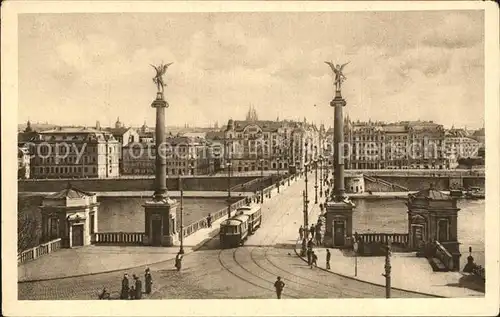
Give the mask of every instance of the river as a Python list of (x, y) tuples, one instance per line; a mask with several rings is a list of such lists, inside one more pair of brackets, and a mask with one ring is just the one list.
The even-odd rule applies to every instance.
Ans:
[[(407, 208), (403, 199), (380, 199), (374, 200), (352, 199), (356, 206), (353, 215), (353, 229), (359, 233), (379, 232), (396, 233), (404, 233), (408, 232)], [(460, 249), (462, 254), (461, 261), (462, 262), (461, 269), (465, 265), (469, 246), (472, 247), (473, 255), (477, 264), (484, 265), (485, 231), (485, 200), (458, 200), (458, 208), (459, 206), (457, 227), (458, 235), (458, 239), (461, 244)]]

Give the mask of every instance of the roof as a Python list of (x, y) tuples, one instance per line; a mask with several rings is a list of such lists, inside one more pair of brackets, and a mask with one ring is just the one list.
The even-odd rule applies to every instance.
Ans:
[(473, 136), (485, 136), (485, 132), (484, 128), (480, 128), (482, 129), (476, 130), (473, 134)]
[(384, 124), (383, 129), (385, 132), (389, 132), (398, 133), (398, 132), (402, 133), (407, 132), (407, 127), (404, 125), (385, 125)]
[(67, 198), (71, 199), (84, 198), (89, 196), (93, 196), (96, 194), (88, 192), (75, 188), (69, 183), (68, 182), (68, 187), (65, 189), (56, 193), (52, 194), (49, 195), (44, 198), (49, 199), (67, 199)]
[(452, 200), (451, 196), (445, 194), (440, 191), (436, 190), (432, 188), (427, 188), (429, 189), (422, 190), (416, 193), (411, 195), (414, 198), (420, 198), (436, 200)]
[(207, 132), (205, 138), (211, 140), (223, 140), (224, 138), (224, 132), (218, 131), (209, 131), (211, 132)]
[(123, 128), (106, 128), (106, 130), (115, 136), (121, 136), (127, 132), (130, 128), (126, 128), (122, 127)]

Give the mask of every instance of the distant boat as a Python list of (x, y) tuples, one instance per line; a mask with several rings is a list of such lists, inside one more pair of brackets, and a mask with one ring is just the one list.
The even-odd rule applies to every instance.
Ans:
[(456, 198), (460, 198), (464, 195), (464, 191), (460, 189), (450, 189), (450, 196)]
[(469, 188), (465, 193), (465, 197), (471, 199), (484, 199), (485, 197), (485, 190), (479, 187), (473, 187)]

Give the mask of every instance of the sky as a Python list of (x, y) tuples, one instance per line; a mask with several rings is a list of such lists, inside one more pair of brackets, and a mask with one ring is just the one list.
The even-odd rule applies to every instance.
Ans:
[(156, 87), (152, 80), (155, 73), (150, 64), (173, 62), (166, 74), (166, 97), (170, 105), (167, 111), (167, 125), (189, 125), (206, 126), (217, 121), (222, 126), (230, 118), (243, 120), (250, 106), (255, 107), (260, 119), (296, 119), (331, 126), (333, 111), (329, 104), (334, 92), (331, 69), (323, 62), (348, 63), (343, 72), (348, 79), (343, 83), (342, 93), (348, 105), (343, 109), (354, 120), (369, 121), (432, 120), (446, 126), (481, 128), (484, 120), (484, 17), (482, 11), (414, 11), (410, 12), (188, 13), (163, 13), (23, 14), (19, 16), (19, 124), (28, 121), (61, 124), (94, 125), (97, 120), (103, 125), (113, 125), (117, 117), (128, 126), (154, 125), (155, 111), (150, 106), (155, 97)]

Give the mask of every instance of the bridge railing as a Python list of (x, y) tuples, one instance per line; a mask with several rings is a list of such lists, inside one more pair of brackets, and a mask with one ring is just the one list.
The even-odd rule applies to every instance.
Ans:
[(357, 235), (358, 239), (361, 239), (365, 243), (380, 243), (385, 244), (389, 242), (396, 244), (400, 244), (406, 246), (408, 245), (409, 239), (409, 235), (405, 233), (406, 234), (394, 233), (362, 233)]
[(143, 232), (98, 232), (93, 234), (92, 238), (92, 242), (96, 244), (108, 244), (106, 243), (113, 244), (143, 244), (144, 234)]
[[(206, 228), (208, 225), (206, 218), (203, 218), (183, 228), (183, 237), (186, 237), (196, 232), (201, 229)], [(228, 207), (225, 207), (212, 214), (211, 213), (212, 218), (212, 222), (213, 222), (227, 215), (228, 211)], [(245, 199), (241, 199), (236, 202), (232, 204), (231, 203), (230, 210), (233, 211), (245, 205)]]
[(60, 238), (41, 244), (33, 248), (26, 250), (18, 254), (18, 264), (24, 263), (28, 261), (34, 260), (39, 257), (56, 251), (61, 248), (61, 238)]

